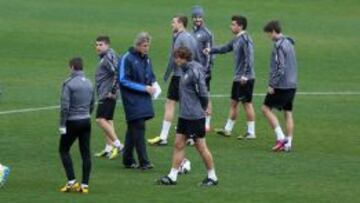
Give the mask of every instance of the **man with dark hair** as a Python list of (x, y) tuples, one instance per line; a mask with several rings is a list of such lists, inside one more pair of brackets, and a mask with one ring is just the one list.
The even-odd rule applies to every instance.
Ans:
[(117, 68), (118, 62), (117, 55), (114, 50), (110, 48), (110, 38), (107, 36), (100, 36), (96, 38), (96, 51), (100, 59), (96, 73), (95, 79), (98, 98), (98, 105), (96, 115), (96, 120), (97, 124), (101, 127), (105, 134), (106, 144), (104, 149), (100, 152), (95, 154), (95, 156), (100, 157), (105, 157), (109, 159), (113, 159), (117, 157), (122, 150), (123, 146), (117, 136), (115, 130), (113, 120), (116, 104), (117, 94), (118, 90), (118, 86), (116, 82), (117, 72)]
[[(213, 57), (214, 56), (203, 53), (202, 51), (207, 48), (211, 48), (212, 47), (214, 43), (214, 39), (213, 35), (210, 31), (205, 25), (203, 15), (204, 17), (204, 11), (202, 7), (200, 6), (195, 6), (192, 8), (193, 30), (193, 35), (197, 41), (198, 46), (200, 51), (199, 50), (200, 56), (200, 62), (204, 68), (205, 74), (205, 79), (208, 91), (210, 92), (211, 70), (213, 66)], [(206, 117), (206, 121), (205, 128), (208, 133), (210, 130), (210, 126), (212, 107), (210, 100), (209, 99), (209, 104)]]
[(245, 110), (247, 122), (247, 130), (244, 136), (239, 134), (238, 139), (256, 139), (255, 130), (255, 112), (252, 104), (253, 90), (255, 81), (254, 60), (254, 51), (252, 39), (246, 31), (247, 25), (247, 19), (243, 16), (238, 16), (236, 15), (231, 17), (231, 29), (235, 37), (226, 45), (209, 49), (210, 48), (205, 49), (205, 52), (211, 54), (224, 54), (233, 51), (234, 55), (235, 63), (233, 83), (232, 85), (231, 100), (229, 115), (227, 122), (224, 128), (214, 130), (219, 134), (225, 136), (231, 136), (232, 130), (238, 115), (238, 103), (241, 102)]
[[(60, 189), (61, 192), (69, 192), (76, 191), (82, 193), (89, 193), (89, 187), (88, 187), (91, 168), (90, 145), (91, 124), (90, 115), (93, 109), (94, 103), (94, 93), (92, 84), (89, 79), (86, 78), (83, 71), (82, 58), (74, 58), (70, 60), (69, 65), (71, 72), (70, 77), (63, 83), (60, 103), (60, 125), (59, 129), (60, 135), (60, 141), (59, 150), (62, 162), (67, 176), (68, 182), (65, 186)], [(82, 170), (83, 176), (81, 185), (76, 182), (72, 161), (69, 151), (76, 139), (79, 139), (79, 147), (83, 163)]]
[[(128, 52), (123, 55), (119, 64), (119, 80), (121, 91), (120, 90), (127, 123), (127, 127), (123, 157), (123, 163), (126, 168), (139, 168), (143, 170), (152, 169), (153, 167), (148, 158), (145, 141), (145, 122), (154, 117), (154, 113), (152, 101), (152, 97), (157, 93), (157, 84), (155, 75), (152, 69), (152, 64), (148, 54), (151, 39), (148, 33), (139, 33), (135, 39), (133, 47), (130, 48)], [(137, 165), (133, 155), (134, 148), (136, 149), (139, 165)]]
[[(297, 64), (294, 46), (294, 40), (289, 37), (285, 37), (281, 32), (281, 27), (279, 21), (271, 21), (267, 24), (266, 24), (263, 30), (274, 43), (274, 45), (271, 56), (268, 91), (262, 107), (262, 111), (276, 135), (276, 144), (273, 148), (273, 151), (291, 151), (294, 127), (293, 114), (292, 116), (293, 102), (297, 87)], [(276, 116), (272, 111), (273, 107), (284, 111), (284, 115), (286, 128), (286, 136), (285, 136)]]
[(186, 143), (186, 140), (190, 138), (195, 140), (195, 146), (204, 162), (208, 172), (207, 177), (202, 182), (202, 186), (214, 186), (218, 184), (218, 180), (215, 171), (213, 159), (212, 155), (207, 146), (205, 138), (206, 133), (205, 128), (205, 117), (208, 104), (208, 91), (205, 82), (205, 78), (201, 70), (202, 69), (201, 64), (192, 60), (191, 52), (187, 47), (182, 47), (175, 50), (174, 55), (176, 63), (183, 73), (180, 80), (179, 86), (180, 96), (179, 100), (180, 106), (179, 111), (179, 115), (172, 162), (172, 167), (170, 173), (166, 176), (160, 178), (157, 182), (162, 185), (175, 185), (176, 183), (180, 165), (184, 159)]
[(168, 93), (167, 98), (165, 105), (164, 119), (162, 125), (162, 129), (160, 135), (154, 138), (148, 140), (149, 143), (155, 145), (167, 145), (167, 140), (171, 126), (175, 111), (177, 101), (179, 100), (179, 85), (181, 70), (176, 68), (173, 54), (174, 50), (182, 46), (186, 47), (190, 50), (195, 61), (199, 61), (199, 52), (195, 38), (186, 30), (187, 22), (187, 16), (178, 15), (173, 18), (171, 23), (173, 34), (173, 42), (171, 47), (169, 60), (168, 64), (167, 69), (164, 75), (164, 79), (166, 82), (172, 73), (172, 75), (168, 89)]

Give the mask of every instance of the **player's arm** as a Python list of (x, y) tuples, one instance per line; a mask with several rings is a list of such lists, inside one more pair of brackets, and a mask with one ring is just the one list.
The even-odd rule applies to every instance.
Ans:
[(119, 64), (120, 65), (119, 70), (119, 84), (129, 89), (131, 89), (139, 92), (143, 92), (145, 93), (149, 91), (149, 87), (144, 84), (136, 82), (131, 80), (131, 72), (133, 68), (131, 63), (128, 58), (128, 54), (125, 54), (122, 58)]
[(275, 68), (272, 73), (271, 76), (271, 78), (269, 86), (272, 87), (276, 86), (279, 82), (282, 77), (284, 76), (285, 72), (285, 55), (283, 47), (279, 46), (280, 47), (275, 47), (276, 50), (275, 57), (273, 60), (275, 60)]
[(64, 83), (62, 88), (60, 102), (60, 122), (59, 129), (61, 134), (66, 134), (66, 122), (68, 118), (69, 111), (70, 105), (70, 99), (71, 91), (69, 87), (66, 83)]
[(233, 50), (233, 43), (231, 40), (230, 42), (224, 45), (216, 47), (214, 47), (209, 50), (208, 49), (209, 54), (224, 54), (229, 52)]
[(203, 73), (199, 70), (195, 71), (194, 72), (194, 79), (195, 89), (199, 97), (201, 105), (204, 110), (206, 110), (208, 105), (209, 100), (209, 96), (207, 88), (205, 81), (205, 77)]

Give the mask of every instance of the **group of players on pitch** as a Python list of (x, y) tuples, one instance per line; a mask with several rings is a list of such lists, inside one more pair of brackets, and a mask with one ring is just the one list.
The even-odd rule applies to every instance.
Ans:
[[(210, 124), (212, 108), (209, 96), (213, 55), (234, 52), (234, 70), (229, 117), (223, 129), (213, 129), (218, 134), (230, 137), (237, 117), (239, 102), (243, 105), (247, 120), (247, 130), (244, 135), (240, 135), (237, 139), (255, 139), (255, 113), (252, 103), (253, 91), (255, 82), (254, 59), (254, 47), (253, 42), (247, 31), (247, 20), (244, 16), (236, 15), (231, 17), (231, 30), (234, 35), (230, 42), (222, 46), (214, 46), (213, 36), (204, 23), (204, 11), (199, 5), (192, 8), (193, 33), (187, 31), (188, 20), (186, 16), (180, 15), (173, 17), (171, 24), (173, 35), (169, 61), (164, 77), (165, 82), (170, 79), (165, 106), (164, 118), (160, 135), (146, 141), (152, 145), (167, 145), (169, 133), (174, 116), (177, 102), (179, 102), (179, 114), (177, 123), (172, 166), (169, 174), (157, 180), (158, 185), (176, 185), (181, 163), (185, 158), (184, 151), (187, 144), (192, 143), (196, 148), (205, 163), (208, 174), (201, 184), (205, 186), (214, 186), (218, 184), (212, 155), (206, 144), (205, 136), (210, 130)], [(104, 150), (94, 155), (112, 159), (123, 153), (123, 167), (133, 169), (137, 168), (145, 170), (154, 168), (147, 156), (145, 140), (145, 121), (154, 117), (152, 99), (157, 98), (162, 90), (156, 81), (148, 53), (150, 47), (151, 39), (148, 33), (139, 33), (135, 38), (133, 46), (124, 54), (119, 59), (114, 50), (110, 48), (110, 39), (106, 36), (101, 36), (96, 39), (96, 49), (100, 59), (99, 65), (96, 73), (96, 86), (98, 101), (96, 116), (96, 122), (103, 130), (106, 136), (106, 144)], [(94, 93), (91, 82), (84, 76), (81, 58), (72, 58), (69, 63), (71, 71), (70, 78), (64, 82), (61, 96), (60, 143), (59, 149), (68, 180), (67, 184), (61, 188), (62, 192), (76, 191), (87, 194), (89, 190), (88, 184), (91, 169), (90, 148), (90, 134), (91, 128), (90, 115), (94, 106)], [(271, 21), (262, 28), (274, 43), (271, 55), (268, 91), (261, 109), (276, 134), (276, 143), (272, 151), (291, 151), (294, 124), (292, 114), (293, 103), (297, 86), (297, 67), (293, 40), (283, 35), (278, 21)], [(126, 119), (127, 128), (124, 146), (119, 140), (114, 129), (113, 119), (118, 91), (120, 92)], [(80, 150), (83, 161), (83, 178), (81, 184), (76, 182), (71, 159), (69, 152), (72, 144), (78, 137)], [(273, 108), (284, 111), (286, 129), (284, 133), (275, 114), (271, 112)], [(138, 162), (134, 160), (133, 153), (135, 148), (138, 156)]]

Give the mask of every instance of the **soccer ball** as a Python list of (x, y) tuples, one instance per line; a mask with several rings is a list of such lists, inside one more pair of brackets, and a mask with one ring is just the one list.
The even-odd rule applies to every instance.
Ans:
[(189, 160), (185, 158), (181, 163), (179, 169), (179, 174), (186, 174), (190, 172), (191, 170), (191, 162)]

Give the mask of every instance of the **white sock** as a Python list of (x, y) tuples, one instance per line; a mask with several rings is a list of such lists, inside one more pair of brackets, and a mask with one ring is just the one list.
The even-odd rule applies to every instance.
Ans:
[(280, 126), (277, 126), (274, 130), (276, 134), (277, 140), (279, 141), (280, 140), (284, 140), (285, 138), (284, 134)]
[(224, 130), (227, 131), (231, 132), (234, 126), (235, 122), (235, 120), (228, 119), (226, 124)]
[(72, 185), (75, 184), (76, 180), (77, 179), (72, 179), (74, 180), (69, 180), (68, 183), (68, 185)]
[(81, 188), (88, 188), (88, 184), (81, 184)]
[(106, 144), (104, 151), (107, 152), (112, 152), (110, 151), (114, 148), (112, 147), (114, 146)]
[(122, 148), (122, 147), (121, 143), (119, 139), (118, 139), (114, 141), (113, 144), (116, 148)]
[(286, 137), (287, 141), (286, 145), (287, 147), (291, 147), (292, 145), (293, 136), (291, 135), (290, 135)]
[(211, 117), (212, 116), (206, 116), (206, 122), (205, 126), (208, 127), (210, 127)]
[(169, 174), (168, 173), (168, 177), (173, 181), (176, 181), (177, 180), (178, 172), (180, 170), (173, 168), (171, 168), (171, 170)]
[(171, 128), (171, 122), (164, 120), (163, 123), (161, 132), (160, 137), (162, 140), (167, 140), (170, 128)]
[(218, 180), (215, 172), (215, 169), (212, 169), (208, 170), (208, 178), (213, 180), (216, 181)]
[(247, 124), (248, 129), (247, 132), (252, 135), (255, 135), (255, 121), (248, 121)]

